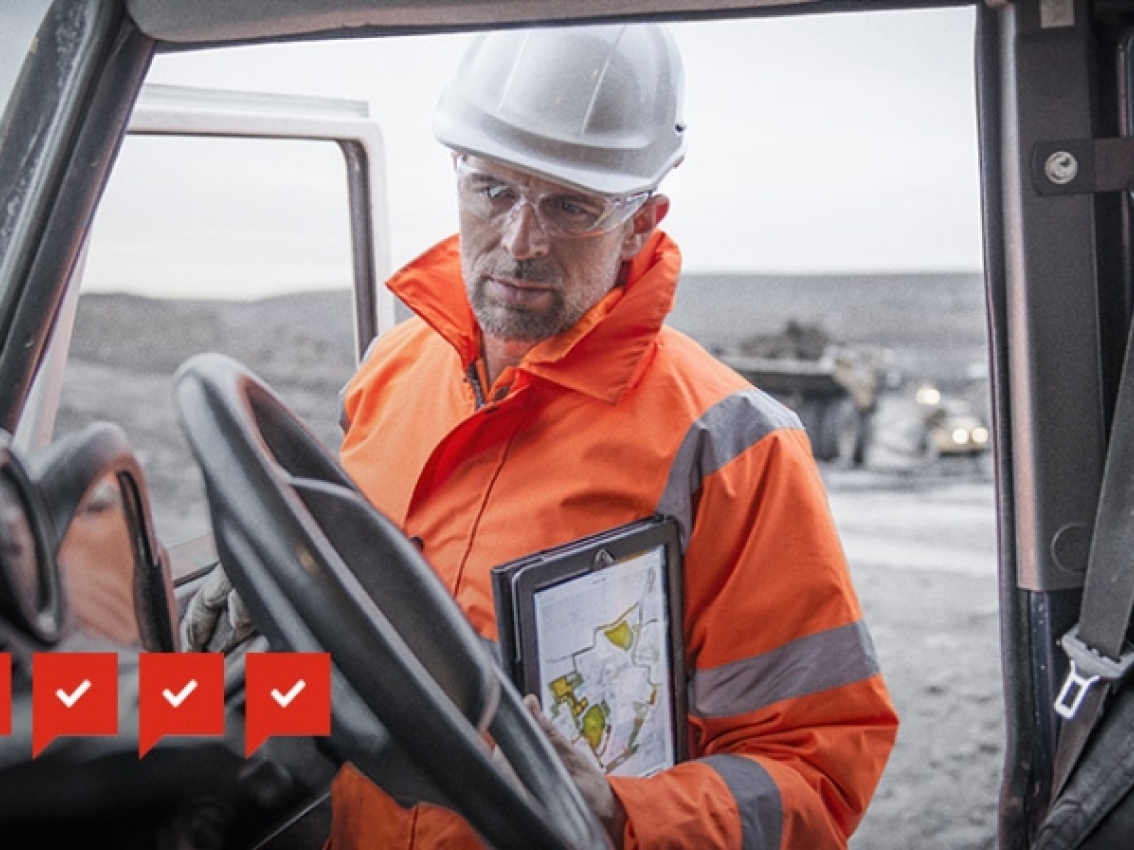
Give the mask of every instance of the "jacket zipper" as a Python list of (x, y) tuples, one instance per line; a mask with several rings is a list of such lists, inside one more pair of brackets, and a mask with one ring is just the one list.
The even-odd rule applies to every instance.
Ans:
[(475, 409), (479, 411), (486, 403), (484, 392), (479, 380), (477, 365), (475, 359), (468, 367), (467, 377), (473, 389), (475, 402)]

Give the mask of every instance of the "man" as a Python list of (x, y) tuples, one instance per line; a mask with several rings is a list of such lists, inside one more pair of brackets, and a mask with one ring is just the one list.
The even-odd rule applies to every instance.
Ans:
[[(681, 527), (691, 759), (650, 778), (607, 778), (553, 738), (616, 847), (826, 848), (843, 846), (868, 804), (894, 740), (897, 721), (882, 682), (806, 437), (797, 418), (663, 322), (671, 308), (681, 265), (677, 246), (658, 229), (671, 203), (656, 187), (685, 154), (681, 63), (669, 34), (653, 25), (515, 31), (479, 37), (440, 102), (435, 132), (453, 154), (461, 230), (395, 274), (388, 285), (417, 315), (378, 339), (343, 393), (343, 465), (371, 500), (415, 539), (479, 633), (497, 638), (489, 573), (491, 566), (654, 514), (673, 516)], [(363, 846), (480, 847), (471, 830), (453, 814), (426, 806), (408, 815), (349, 766), (334, 780), (332, 850)]]

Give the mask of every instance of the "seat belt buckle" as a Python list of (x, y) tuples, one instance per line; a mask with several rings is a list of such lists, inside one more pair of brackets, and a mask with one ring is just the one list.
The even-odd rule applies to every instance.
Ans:
[(1064, 682), (1054, 705), (1055, 711), (1066, 720), (1073, 719), (1091, 687), (1099, 681), (1099, 675), (1084, 676), (1079, 673), (1076, 662), (1072, 659), (1067, 677)]
[(1073, 719), (1091, 688), (1099, 681), (1113, 682), (1123, 679), (1134, 665), (1134, 648), (1125, 643), (1122, 653), (1118, 659), (1111, 658), (1084, 642), (1080, 636), (1077, 625), (1062, 637), (1060, 642), (1070, 661), (1070, 669), (1054, 705), (1055, 711), (1066, 720)]

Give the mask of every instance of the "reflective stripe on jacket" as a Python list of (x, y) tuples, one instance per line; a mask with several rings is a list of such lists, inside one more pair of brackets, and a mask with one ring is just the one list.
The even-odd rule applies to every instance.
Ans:
[[(375, 505), (423, 543), (424, 553), (482, 636), (496, 638), (489, 570), (493, 565), (656, 513), (676, 516), (681, 526), (685, 560), (685, 645), (689, 671), (691, 761), (649, 779), (613, 778), (612, 785), (628, 812), (627, 848), (820, 848), (844, 846), (871, 797), (895, 738), (897, 721), (879, 671), (807, 439), (795, 415), (752, 386), (686, 336), (662, 324), (673, 302), (681, 260), (676, 244), (659, 232), (631, 263), (624, 285), (613, 290), (572, 329), (535, 347), (517, 369), (505, 369), (480, 406), (472, 382), (480, 343), (461, 279), (457, 239), (446, 240), (396, 275), (389, 286), (417, 315), (381, 337), (343, 393), (343, 464)], [(355, 808), (336, 816), (360, 829), (358, 773), (337, 779), (337, 801)], [(346, 846), (335, 832), (335, 850)]]

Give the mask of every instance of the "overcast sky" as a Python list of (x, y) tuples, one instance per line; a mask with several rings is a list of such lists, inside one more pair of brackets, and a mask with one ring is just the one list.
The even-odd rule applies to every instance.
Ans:
[[(674, 203), (665, 227), (682, 245), (687, 271), (773, 272), (975, 271), (981, 265), (973, 54), (973, 10), (957, 8), (673, 25), (687, 73), (688, 160), (662, 184)], [(128, 139), (98, 222), (87, 278), (97, 287), (185, 295), (258, 295), (269, 291), (346, 285), (350, 275), (342, 161), (333, 145)], [(468, 36), (433, 36), (404, 39), (261, 47), (165, 55), (154, 60), (150, 82), (365, 100), (384, 131), (387, 146), (391, 260), (396, 267), (455, 229), (454, 195), (448, 157), (432, 138), (432, 113), (438, 94), (456, 66)]]

